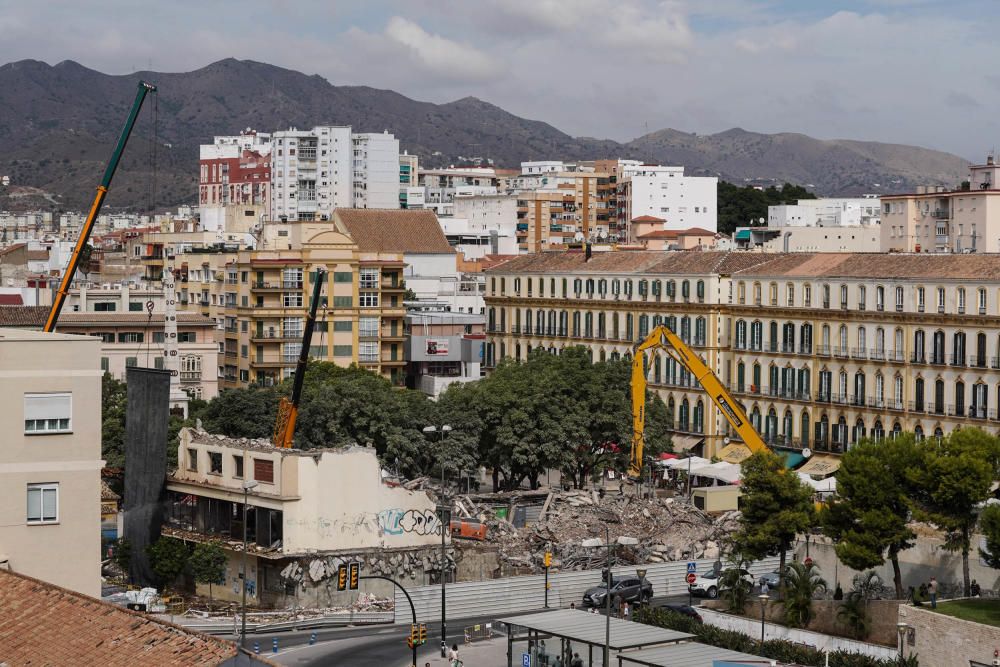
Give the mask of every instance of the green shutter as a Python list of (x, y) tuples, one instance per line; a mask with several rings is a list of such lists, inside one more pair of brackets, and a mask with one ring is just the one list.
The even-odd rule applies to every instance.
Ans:
[(334, 323), (334, 332), (349, 332), (353, 330), (353, 322), (350, 320), (335, 320)]
[(352, 306), (353, 300), (351, 296), (334, 296), (334, 308), (351, 308)]
[(351, 283), (353, 274), (350, 272), (334, 272), (333, 277), (333, 283)]
[(353, 349), (351, 345), (333, 345), (333, 357), (353, 357)]

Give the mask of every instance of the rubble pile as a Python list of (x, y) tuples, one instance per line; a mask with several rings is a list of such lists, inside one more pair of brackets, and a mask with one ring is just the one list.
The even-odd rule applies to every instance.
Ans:
[(613, 494), (602, 496), (596, 491), (554, 491), (547, 500), (538, 521), (518, 530), (505, 519), (486, 519), (489, 530), (487, 540), (498, 547), (501, 559), (510, 565), (541, 572), (544, 551), (553, 552), (553, 566), (565, 570), (596, 569), (606, 562), (607, 554), (602, 550), (582, 547), (583, 540), (594, 538), (604, 540), (606, 527), (610, 529), (610, 540), (615, 541), (621, 536), (636, 538), (639, 544), (614, 549), (613, 561), (619, 565), (721, 557), (721, 548), (727, 537), (738, 528), (739, 512), (729, 512), (714, 518), (682, 499), (664, 498), (649, 499)]
[[(355, 601), (346, 606), (314, 608), (296, 608), (277, 611), (247, 611), (247, 622), (265, 624), (285, 622), (296, 620), (306, 620), (355, 612), (367, 612), (390, 611), (394, 610), (394, 600), (389, 598), (380, 598), (374, 595), (361, 592)], [(233, 602), (215, 601), (209, 606), (207, 598), (196, 596), (189, 600), (184, 616), (190, 618), (207, 619), (232, 618), (239, 614), (240, 604)]]

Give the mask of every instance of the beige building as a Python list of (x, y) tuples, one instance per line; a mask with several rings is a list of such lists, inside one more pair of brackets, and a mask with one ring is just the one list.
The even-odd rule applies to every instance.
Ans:
[(883, 251), (919, 252), (992, 253), (1000, 252), (1000, 190), (997, 185), (1000, 180), (1000, 169), (991, 154), (985, 165), (970, 165), (969, 189), (950, 190), (941, 186), (917, 187), (917, 193), (882, 196), (881, 240)]
[(101, 521), (101, 398), (100, 341), (95, 338), (0, 328), (0, 398), (5, 408), (0, 414), (4, 445), (0, 451), (0, 559), (2, 567), (95, 597), (100, 597)]
[[(515, 258), (487, 272), (487, 367), (505, 356), (524, 359), (531, 348), (542, 347), (554, 352), (569, 344), (590, 346), (595, 360), (630, 356), (633, 345), (660, 321), (668, 325), (695, 349), (741, 402), (755, 426), (769, 444), (840, 453), (863, 436), (882, 437), (894, 431), (915, 431), (920, 437), (946, 433), (963, 425), (995, 426), (1000, 408), (1000, 255), (973, 255), (964, 257), (875, 254), (754, 253), (621, 251), (595, 254), (589, 263), (581, 253), (549, 253)], [(666, 402), (676, 434), (704, 440), (707, 457), (719, 452), (724, 437), (733, 435), (725, 421), (690, 376), (665, 356), (655, 356), (650, 365), (651, 384)]]
[(609, 174), (586, 171), (548, 172), (541, 176), (530, 176), (527, 185), (538, 186), (523, 190), (517, 195), (518, 235), (519, 249), (531, 253), (549, 249), (574, 241), (579, 233), (583, 240), (606, 238), (609, 232), (609, 200), (611, 194)]
[[(225, 585), (214, 587), (217, 598), (238, 600), (243, 522), (243, 483), (257, 482), (248, 495), (247, 539), (249, 543), (248, 597), (252, 603), (268, 606), (285, 604), (286, 584), (297, 583), (301, 588), (300, 603), (330, 604), (355, 598), (348, 592), (337, 595), (334, 582), (337, 564), (374, 554), (382, 559), (394, 556), (398, 562), (413, 563), (413, 557), (441, 549), (441, 526), (431, 499), (423, 491), (411, 491), (384, 482), (374, 449), (359, 447), (304, 450), (275, 448), (266, 440), (231, 439), (191, 429), (182, 429), (178, 451), (178, 470), (168, 478), (167, 523), (164, 532), (189, 541), (220, 540), (229, 554)], [(366, 563), (366, 574), (373, 573), (373, 563)]]

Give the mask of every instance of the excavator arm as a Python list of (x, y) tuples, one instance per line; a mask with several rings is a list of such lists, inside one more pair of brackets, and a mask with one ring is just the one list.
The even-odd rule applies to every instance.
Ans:
[(641, 478), (643, 461), (645, 416), (645, 397), (647, 385), (646, 358), (650, 350), (661, 349), (691, 374), (705, 391), (752, 453), (769, 448), (749, 421), (744, 411), (707, 365), (672, 331), (664, 325), (658, 325), (648, 336), (635, 347), (632, 363), (631, 380), (631, 399), (633, 426), (633, 434), (628, 475), (635, 479)]

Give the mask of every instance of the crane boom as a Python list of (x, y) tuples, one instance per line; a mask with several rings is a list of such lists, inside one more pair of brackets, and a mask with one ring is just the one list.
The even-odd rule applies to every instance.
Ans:
[(280, 401), (273, 438), (274, 446), (288, 448), (292, 446), (297, 416), (313, 333), (324, 280), (327, 273), (325, 269), (319, 268), (316, 272), (314, 287), (302, 337), (302, 345), (294, 376), (291, 400), (283, 397)]
[(641, 478), (643, 460), (645, 416), (645, 395), (647, 384), (645, 361), (648, 351), (655, 349), (662, 349), (681, 366), (691, 373), (742, 439), (751, 452), (769, 449), (766, 444), (749, 421), (744, 411), (708, 366), (667, 326), (658, 324), (648, 336), (635, 347), (633, 358), (630, 384), (633, 425), (633, 434), (628, 475), (633, 478)]
[(137, 85), (137, 91), (132, 107), (119, 136), (118, 141), (107, 166), (86, 219), (84, 223), (66, 269), (54, 298), (43, 331), (48, 332), (54, 331), (62, 308), (81, 258), (81, 252), (88, 242), (95, 222), (99, 214), (126, 145), (129, 139), (144, 101), (148, 93), (156, 91), (156, 86), (140, 80)]

